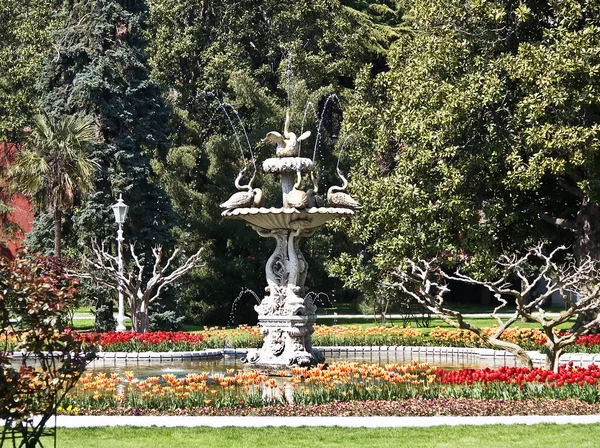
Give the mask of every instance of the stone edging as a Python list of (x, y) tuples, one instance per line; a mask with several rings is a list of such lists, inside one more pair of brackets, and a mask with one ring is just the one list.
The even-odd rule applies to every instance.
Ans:
[[(507, 351), (481, 348), (447, 347), (415, 346), (324, 346), (326, 347), (315, 347), (326, 355), (342, 355), (359, 356), (369, 354), (403, 354), (408, 356), (425, 358), (428, 362), (442, 362), (446, 360), (477, 364), (486, 362), (494, 362), (508, 365), (517, 363), (516, 357)], [(226, 357), (242, 357), (247, 355), (248, 351), (253, 349), (240, 348), (236, 349), (208, 349), (200, 351), (180, 352), (101, 352), (97, 353), (97, 359), (92, 364), (105, 364), (109, 362), (153, 362), (195, 360), (217, 360)], [(592, 364), (600, 365), (600, 354), (574, 353), (567, 353), (562, 355), (560, 359), (561, 363), (573, 362), (577, 366), (586, 366)], [(535, 365), (543, 365), (545, 361), (545, 355), (536, 351), (527, 351)], [(13, 359), (18, 361), (24, 358), (24, 353), (14, 352)]]
[[(456, 361), (465, 364), (517, 365), (518, 363), (514, 355), (505, 351), (480, 348), (448, 347), (413, 346), (330, 346), (328, 347), (314, 347), (323, 352), (325, 356), (338, 355), (346, 355), (350, 357), (373, 356), (404, 356), (424, 362), (440, 363)], [(209, 349), (200, 351), (180, 352), (98, 352), (96, 361), (92, 361), (92, 366), (120, 363), (145, 363), (193, 360), (216, 360), (228, 357), (245, 357), (250, 349), (239, 348), (237, 349)], [(600, 365), (600, 354), (568, 353), (560, 357), (561, 363), (573, 362), (577, 366)], [(545, 362), (545, 355), (536, 351), (527, 352), (536, 366), (543, 366)], [(13, 353), (13, 359), (18, 360), (24, 358), (22, 353)]]

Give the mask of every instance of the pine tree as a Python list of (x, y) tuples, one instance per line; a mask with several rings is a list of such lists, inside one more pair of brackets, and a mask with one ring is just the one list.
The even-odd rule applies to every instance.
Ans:
[[(170, 92), (169, 98), (176, 115), (178, 133), (166, 163), (161, 169), (161, 176), (182, 219), (180, 238), (193, 249), (204, 244), (206, 265), (196, 272), (195, 281), (184, 288), (188, 313), (198, 321), (213, 322), (215, 318), (226, 320), (233, 300), (242, 288), (252, 288), (259, 296), (264, 285), (264, 265), (272, 250), (271, 242), (258, 237), (255, 232), (242, 223), (222, 220), (218, 205), (232, 193), (233, 179), (250, 156), (242, 130), (232, 109), (220, 107), (208, 90), (229, 102), (239, 111), (253, 147), (258, 153), (259, 183), (267, 199), (280, 197), (274, 176), (261, 176), (260, 164), (264, 158), (274, 156), (273, 147), (260, 143), (268, 131), (281, 130), (286, 108), (292, 109), (292, 129), (300, 131), (305, 106), (310, 99), (315, 108), (308, 111), (304, 130), (316, 128), (315, 110), (320, 112), (328, 95), (335, 92), (342, 96), (351, 87), (357, 70), (373, 56), (364, 46), (367, 30), (353, 21), (339, 0), (317, 0), (309, 2), (286, 0), (156, 0), (151, 3), (153, 77)], [(303, 243), (303, 251), (309, 259), (309, 285), (319, 291), (332, 291), (338, 286), (330, 281), (323, 266), (331, 253), (343, 247), (343, 239), (324, 229)], [(321, 186), (327, 185), (327, 175), (333, 177), (335, 162), (332, 135), (339, 133), (340, 107), (332, 100), (325, 117), (321, 141), (322, 154), (319, 158)], [(255, 314), (251, 307), (254, 299), (242, 301), (248, 308), (236, 312), (248, 323)], [(314, 141), (314, 136), (302, 146), (302, 156), (312, 157)], [(242, 144), (242, 153), (225, 113), (230, 114)]]

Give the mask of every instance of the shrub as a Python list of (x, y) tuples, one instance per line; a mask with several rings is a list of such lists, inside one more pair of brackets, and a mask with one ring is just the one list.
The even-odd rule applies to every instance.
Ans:
[[(54, 413), (67, 392), (76, 384), (89, 359), (94, 356), (92, 343), (88, 348), (87, 356), (82, 354), (81, 344), (68, 329), (72, 311), (76, 303), (75, 296), (77, 281), (63, 272), (61, 267), (45, 259), (0, 259), (0, 317), (3, 331), (0, 340), (0, 418), (5, 420), (7, 427), (22, 438), (24, 447), (36, 446), (48, 420)], [(21, 352), (24, 357), (19, 367), (11, 365), (12, 351)], [(32, 417), (39, 414), (42, 418), (34, 425)]]

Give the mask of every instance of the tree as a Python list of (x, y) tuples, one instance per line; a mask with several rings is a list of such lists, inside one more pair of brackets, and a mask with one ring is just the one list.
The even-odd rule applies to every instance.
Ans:
[(10, 187), (10, 180), (7, 175), (8, 168), (13, 162), (15, 150), (14, 146), (0, 143), (0, 249), (4, 243), (10, 240), (18, 230), (18, 226), (13, 220), (11, 216), (12, 212), (12, 206), (13, 194)]
[[(292, 111), (292, 129), (314, 129), (320, 111), (330, 94), (336, 92), (342, 97), (352, 88), (357, 69), (375, 56), (363, 44), (368, 40), (368, 30), (355, 19), (339, 0), (322, 0), (307, 2), (263, 0), (239, 1), (213, 1), (159, 0), (150, 4), (152, 43), (150, 50), (153, 76), (169, 94), (168, 98), (174, 112), (174, 145), (164, 163), (154, 163), (181, 219), (177, 237), (190, 248), (205, 247), (205, 265), (194, 272), (195, 278), (184, 286), (184, 299), (191, 319), (225, 321), (230, 312), (232, 301), (243, 287), (259, 291), (264, 285), (264, 279), (255, 274), (262, 271), (271, 249), (249, 228), (238, 222), (222, 221), (218, 204), (230, 196), (234, 177), (250, 158), (245, 132), (257, 158), (256, 165), (272, 154), (273, 147), (259, 143), (269, 131), (281, 129), (287, 107)], [(344, 246), (343, 237), (323, 230), (306, 242), (310, 268), (308, 282), (320, 291), (340, 288), (340, 283), (331, 283), (323, 266), (330, 252)], [(318, 158), (321, 186), (334, 179), (333, 136), (338, 134), (342, 111), (332, 99), (324, 116)], [(267, 197), (279, 197), (274, 178), (256, 178)], [(315, 139), (303, 142), (302, 155), (311, 158)], [(242, 129), (232, 108), (215, 100), (214, 95), (236, 108), (245, 123)], [(252, 307), (247, 306), (248, 315), (253, 317)], [(238, 133), (242, 151), (233, 132)]]
[[(63, 0), (5, 0), (0, 3), (0, 34), (2, 38), (2, 46), (0, 50), (0, 141), (18, 143), (23, 141), (25, 128), (37, 112), (38, 93), (35, 88), (36, 80), (42, 63), (50, 48), (51, 32), (57, 26), (58, 18), (55, 14)], [(52, 49), (55, 56), (57, 50)]]
[[(41, 96), (40, 105), (49, 115), (82, 111), (94, 116), (98, 126), (99, 144), (94, 147), (93, 156), (101, 168), (96, 179), (96, 194), (90, 197), (73, 215), (73, 229), (77, 232), (75, 244), (86, 245), (91, 237), (106, 238), (113, 232), (110, 213), (98, 213), (99, 209), (108, 210), (118, 192), (130, 206), (125, 232), (150, 254), (150, 248), (156, 244), (168, 244), (172, 242), (169, 232), (175, 221), (168, 195), (154, 180), (150, 159), (165, 155), (169, 146), (169, 110), (163, 102), (161, 91), (149, 77), (144, 36), (147, 5), (143, 0), (123, 1), (109, 0), (97, 2), (89, 0), (65, 1), (60, 15), (63, 26), (55, 32), (53, 43), (57, 50), (47, 54), (45, 63), (40, 71), (37, 86)], [(92, 234), (94, 230), (102, 233)]]
[[(106, 251), (104, 247), (93, 243), (92, 250), (94, 257), (86, 259), (84, 263), (89, 272), (80, 274), (81, 277), (92, 279), (96, 282), (117, 290), (121, 290), (128, 300), (131, 312), (132, 326), (133, 331), (142, 333), (149, 330), (149, 305), (160, 298), (163, 289), (177, 281), (189, 271), (198, 266), (201, 260), (202, 249), (181, 262), (181, 248), (176, 248), (163, 265), (163, 250), (160, 245), (152, 249), (154, 261), (151, 270), (146, 270), (146, 266), (136, 254), (134, 245), (130, 245), (130, 253), (133, 260), (133, 265), (125, 269), (121, 275), (118, 268), (118, 258)], [(179, 262), (180, 266), (174, 266)]]
[[(526, 367), (533, 368), (532, 360), (523, 348), (502, 338), (504, 332), (520, 318), (539, 324), (545, 335), (546, 368), (558, 371), (560, 356), (568, 346), (575, 344), (580, 336), (596, 329), (600, 324), (600, 317), (596, 317), (589, 322), (570, 332), (559, 331), (558, 327), (572, 319), (600, 307), (599, 263), (588, 257), (578, 263), (559, 263), (560, 255), (566, 251), (566, 247), (560, 247), (546, 254), (542, 243), (530, 248), (524, 256), (505, 256), (498, 262), (501, 274), (496, 281), (478, 280), (457, 270), (453, 275), (442, 270), (435, 260), (414, 262), (408, 259), (409, 270), (396, 270), (391, 275), (398, 281), (384, 286), (398, 288), (453, 327), (467, 330), (476, 334), (488, 345), (512, 352)], [(495, 295), (499, 303), (491, 315), (499, 325), (490, 333), (468, 322), (460, 312), (448, 308), (444, 303), (444, 295), (450, 291), (446, 283), (448, 279), (484, 287)], [(559, 294), (567, 306), (556, 316), (550, 315), (544, 310), (554, 294)], [(515, 310), (506, 315), (507, 298), (514, 298)], [(514, 288), (511, 278), (519, 279), (520, 288)], [(538, 267), (532, 272), (532, 265)]]
[[(109, 208), (120, 192), (129, 207), (128, 219), (124, 226), (126, 237), (136, 242), (141, 258), (152, 259), (151, 248), (158, 243), (169, 247), (175, 242), (170, 232), (177, 221), (172, 209), (170, 198), (155, 175), (150, 160), (164, 157), (170, 145), (169, 109), (162, 98), (162, 92), (149, 76), (146, 35), (147, 31), (147, 4), (144, 0), (122, 1), (64, 0), (63, 7), (58, 11), (59, 25), (52, 36), (52, 47), (46, 53), (46, 59), (39, 72), (36, 85), (40, 98), (40, 107), (50, 115), (83, 111), (95, 116), (98, 128), (99, 143), (94, 146), (93, 156), (100, 166), (95, 182), (95, 192), (66, 218), (65, 245), (77, 257), (93, 237), (101, 241), (114, 235), (114, 221)], [(44, 219), (40, 217), (36, 222), (29, 241), (35, 244), (31, 250), (43, 250)], [(106, 301), (111, 299), (102, 293), (94, 297), (98, 309), (108, 309)], [(175, 300), (165, 294), (162, 298), (164, 306), (174, 306)]]
[(11, 174), (15, 179), (15, 183), (22, 192), (34, 198), (37, 203), (44, 206), (53, 214), (55, 234), (54, 239), (54, 255), (61, 258), (61, 245), (62, 213), (72, 208), (77, 194), (85, 195), (93, 189), (97, 164), (90, 156), (89, 150), (96, 137), (96, 128), (92, 116), (66, 115), (57, 119), (41, 114), (35, 117), (35, 125), (27, 141), (27, 148), (19, 153), (17, 160), (11, 168)]
[[(460, 273), (452, 278), (472, 284), (484, 286), (501, 299), (502, 295), (514, 298), (518, 315), (525, 320), (538, 323), (546, 336), (545, 351), (547, 357), (546, 368), (558, 371), (560, 356), (568, 346), (575, 344), (581, 335), (596, 331), (600, 324), (600, 317), (596, 314), (600, 306), (600, 287), (598, 283), (599, 263), (589, 257), (576, 263), (557, 264), (558, 255), (567, 249), (562, 246), (545, 255), (542, 244), (529, 249), (528, 253), (521, 257), (505, 257), (501, 264), (504, 273), (501, 278), (495, 282), (481, 282)], [(561, 311), (557, 317), (552, 317), (543, 310), (547, 303), (551, 303), (551, 297), (555, 294), (559, 294), (566, 304), (565, 309)], [(557, 327), (574, 318), (589, 315), (590, 311), (595, 314), (591, 319), (568, 332), (560, 332)], [(515, 288), (508, 280), (511, 276), (519, 278), (520, 288)], [(532, 277), (530, 268), (532, 261), (539, 266)], [(545, 286), (540, 292), (540, 285)]]
[(394, 42), (404, 33), (410, 32), (410, 28), (406, 24), (408, 18), (407, 13), (410, 2), (406, 0), (341, 0), (341, 3), (353, 22), (357, 23), (364, 30), (363, 43), (370, 55), (369, 61), (374, 67), (375, 74), (386, 70), (387, 62), (387, 55)]
[(517, 344), (502, 339), (503, 332), (519, 319), (519, 311), (514, 312), (507, 319), (498, 314), (507, 303), (504, 299), (501, 305), (495, 308), (492, 314), (498, 325), (491, 334), (483, 329), (471, 323), (463, 316), (461, 312), (450, 309), (444, 303), (445, 295), (451, 291), (445, 282), (449, 277), (439, 267), (436, 261), (419, 260), (418, 262), (406, 260), (409, 267), (406, 271), (398, 270), (391, 273), (392, 278), (397, 282), (384, 282), (382, 287), (398, 289), (451, 326), (458, 329), (467, 330), (477, 335), (486, 345), (510, 352), (528, 368), (533, 369), (533, 362), (525, 350)]
[(350, 284), (377, 286), (377, 278), (402, 265), (404, 258), (437, 257), (449, 265), (465, 263), (472, 274), (489, 273), (497, 269), (493, 261), (502, 253), (516, 253), (520, 247), (542, 240), (574, 246), (577, 259), (600, 259), (598, 163), (600, 122), (600, 79), (595, 75), (600, 67), (598, 3), (586, 0), (565, 2), (539, 1), (515, 2), (488, 0), (482, 1), (414, 2), (411, 34), (402, 34), (389, 54), (390, 71), (372, 79), (366, 70), (359, 76), (357, 93), (346, 115), (347, 129), (357, 134), (361, 143), (353, 152), (355, 193), (367, 206), (349, 227), (352, 237), (363, 249), (359, 256), (347, 255), (339, 262), (338, 276), (351, 272)]

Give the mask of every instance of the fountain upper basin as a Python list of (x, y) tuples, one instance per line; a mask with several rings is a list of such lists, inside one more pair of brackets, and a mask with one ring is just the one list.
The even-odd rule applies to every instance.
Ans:
[(295, 173), (298, 171), (305, 172), (310, 172), (314, 169), (314, 164), (312, 160), (308, 158), (296, 157), (282, 157), (280, 158), (272, 158), (266, 159), (263, 163), (263, 169), (265, 173)]
[(251, 208), (239, 208), (223, 211), (222, 216), (233, 219), (241, 219), (246, 221), (252, 225), (266, 230), (285, 229), (312, 229), (320, 227), (330, 220), (336, 218), (346, 216), (352, 216), (355, 214), (354, 210), (344, 208), (322, 207), (315, 207), (307, 209), (285, 208), (276, 208), (255, 207)]

